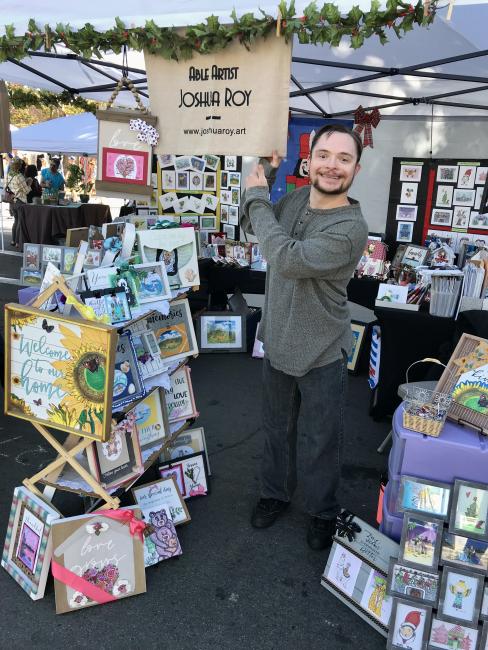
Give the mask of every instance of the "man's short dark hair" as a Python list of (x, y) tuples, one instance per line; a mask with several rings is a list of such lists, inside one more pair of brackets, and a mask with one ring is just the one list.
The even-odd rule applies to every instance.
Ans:
[(342, 133), (350, 136), (353, 140), (355, 144), (357, 155), (357, 163), (359, 163), (363, 149), (363, 145), (359, 135), (351, 129), (341, 124), (330, 124), (322, 127), (314, 134), (310, 148), (310, 157), (312, 154), (313, 150), (321, 136), (325, 134), (328, 138), (332, 133)]

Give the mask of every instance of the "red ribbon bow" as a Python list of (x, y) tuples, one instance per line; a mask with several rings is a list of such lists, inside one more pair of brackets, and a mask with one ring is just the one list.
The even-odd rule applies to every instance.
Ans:
[(373, 149), (373, 144), (372, 127), (376, 128), (382, 118), (379, 111), (376, 107), (368, 114), (360, 104), (354, 114), (356, 127), (355, 125), (354, 131), (360, 135), (364, 129), (363, 144), (364, 147), (370, 146)]
[(143, 521), (137, 518), (132, 510), (118, 509), (120, 510), (107, 510), (99, 513), (100, 515), (118, 520), (122, 523), (128, 523), (131, 536), (138, 536), (141, 541), (143, 541), (143, 532), (146, 527), (146, 523)]

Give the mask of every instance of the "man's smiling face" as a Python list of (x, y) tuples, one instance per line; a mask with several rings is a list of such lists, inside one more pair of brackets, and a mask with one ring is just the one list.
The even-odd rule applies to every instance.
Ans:
[(360, 167), (357, 161), (358, 156), (355, 143), (352, 137), (345, 133), (333, 132), (321, 136), (315, 145), (310, 157), (309, 170), (310, 183), (320, 193), (326, 195), (338, 195), (347, 193)]

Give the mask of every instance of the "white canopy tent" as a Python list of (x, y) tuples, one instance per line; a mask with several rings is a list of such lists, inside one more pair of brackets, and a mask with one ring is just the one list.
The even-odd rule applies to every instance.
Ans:
[(67, 154), (80, 154), (95, 155), (97, 151), (97, 120), (91, 112), (57, 118), (19, 129), (12, 133), (12, 148), (19, 151), (52, 152)]
[[(360, 103), (367, 109), (379, 105), (383, 117), (394, 116), (430, 115), (433, 104), (436, 116), (488, 116), (488, 76), (486, 72), (487, 57), (485, 29), (488, 22), (488, 2), (484, 0), (456, 0), (452, 21), (445, 21), (447, 8), (440, 9), (430, 29), (416, 27), (399, 40), (392, 30), (390, 42), (382, 47), (377, 37), (369, 38), (359, 50), (353, 50), (345, 40), (339, 47), (294, 44), (290, 100), (291, 112), (329, 116), (351, 114)], [(90, 99), (107, 101), (121, 74), (122, 56), (105, 54), (102, 60), (89, 60), (57, 47), (57, 53), (37, 52), (19, 61), (10, 60), (0, 65), (0, 79), (58, 92), (66, 90)], [(102, 3), (87, 0), (83, 5), (61, 7), (52, 0), (48, 0), (43, 6), (43, 24), (65, 22), (76, 28), (84, 25), (87, 19), (98, 29), (106, 29), (114, 25), (113, 15), (119, 15), (127, 26), (142, 26), (150, 16), (158, 26), (192, 25), (202, 21), (210, 15), (216, 15), (224, 22), (230, 22), (231, 6), (222, 0), (207, 3), (196, 0), (178, 2), (177, 9), (163, 8), (158, 0), (145, 0), (134, 7), (131, 3), (112, 0)], [(143, 100), (149, 103), (143, 53), (128, 51), (128, 62), (130, 77), (141, 92)], [(27, 21), (32, 15), (32, 6), (24, 0), (18, 0), (6, 14), (19, 35), (27, 29)], [(237, 15), (252, 12), (258, 15), (257, 6), (249, 0), (234, 0)], [(364, 9), (370, 9), (370, 0), (342, 0), (336, 4), (345, 12), (357, 3)], [(125, 89), (117, 96), (116, 105), (134, 106), (133, 95)], [(259, 6), (270, 15), (277, 16), (277, 3), (268, 3)], [(295, 3), (297, 16), (308, 5), (307, 1)]]

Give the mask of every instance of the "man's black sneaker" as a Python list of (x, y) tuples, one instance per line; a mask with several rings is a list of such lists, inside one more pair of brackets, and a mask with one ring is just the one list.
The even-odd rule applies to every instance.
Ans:
[(323, 550), (332, 545), (332, 537), (336, 530), (336, 519), (328, 520), (317, 517), (311, 517), (307, 533), (307, 540), (309, 547), (315, 550)]
[(251, 519), (251, 525), (255, 528), (266, 528), (272, 525), (281, 514), (289, 507), (290, 503), (275, 499), (269, 498), (261, 498), (258, 502), (253, 511)]

